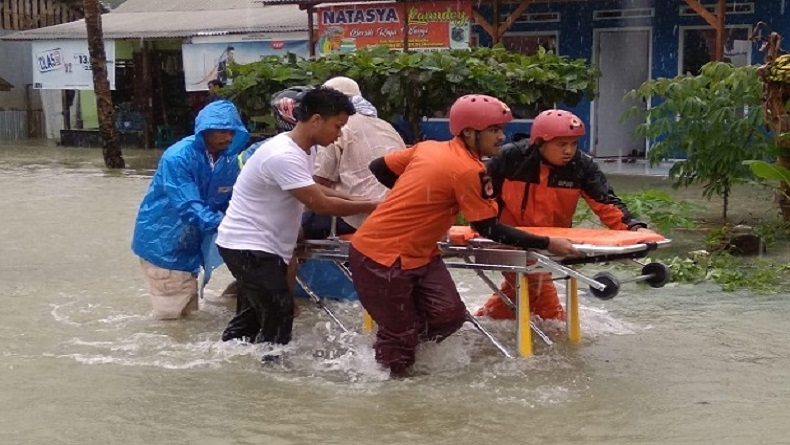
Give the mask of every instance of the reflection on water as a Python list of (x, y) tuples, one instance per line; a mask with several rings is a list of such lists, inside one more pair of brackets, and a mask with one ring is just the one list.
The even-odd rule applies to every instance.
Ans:
[[(790, 397), (786, 371), (790, 365), (785, 316), (790, 311), (789, 295), (753, 295), (747, 292), (725, 293), (710, 285), (670, 285), (658, 290), (627, 283), (618, 297), (608, 302), (582, 298), (583, 343), (575, 347), (561, 342), (550, 348), (536, 343), (536, 357), (507, 361), (469, 325), (441, 345), (427, 345), (418, 356), (419, 377), (403, 381), (389, 381), (376, 365), (371, 348), (373, 337), (361, 334), (358, 304), (330, 302), (330, 306), (355, 333), (343, 335), (322, 312), (305, 301), (283, 366), (260, 366), (258, 345), (219, 342), (219, 336), (234, 306), (218, 296), (231, 277), (224, 267), (216, 273), (198, 315), (178, 323), (151, 320), (137, 261), (128, 249), (136, 210), (158, 158), (158, 151), (125, 151), (129, 169), (117, 173), (103, 170), (100, 150), (60, 148), (33, 143), (21, 146), (0, 146), (1, 215), (0, 295), (4, 304), (0, 316), (0, 435), (5, 443), (107, 444), (119, 443), (220, 444), (385, 443), (389, 444), (568, 443), (591, 444), (676, 443), (742, 444), (783, 442), (786, 432), (784, 410)], [(472, 309), (482, 304), (490, 293), (469, 272), (454, 272), (461, 294)], [(484, 322), (510, 349), (515, 349), (514, 322)], [(616, 190), (633, 190), (662, 180), (614, 177)], [(546, 326), (556, 340), (562, 340), (556, 326)]]

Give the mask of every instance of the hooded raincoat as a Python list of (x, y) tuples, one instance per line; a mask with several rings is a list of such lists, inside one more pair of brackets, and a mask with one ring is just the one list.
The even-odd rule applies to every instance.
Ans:
[[(196, 118), (194, 135), (185, 138), (168, 148), (162, 156), (147, 192), (139, 208), (132, 243), (133, 252), (153, 265), (166, 269), (197, 273), (202, 263), (201, 243), (206, 236), (216, 232), (229, 203), (233, 186), (240, 171), (237, 156), (248, 140), (249, 134), (243, 124), (236, 108), (229, 100), (214, 101), (204, 107)], [(213, 164), (202, 134), (208, 130), (235, 130), (235, 135), (230, 145)]]

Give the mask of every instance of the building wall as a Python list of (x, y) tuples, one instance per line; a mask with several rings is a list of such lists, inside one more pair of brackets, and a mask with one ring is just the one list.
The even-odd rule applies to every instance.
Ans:
[[(531, 5), (526, 12), (533, 14), (548, 12), (560, 12), (560, 22), (528, 24), (524, 23), (514, 24), (508, 32), (525, 32), (556, 31), (558, 35), (558, 48), (559, 54), (573, 58), (593, 59), (594, 33), (595, 29), (633, 27), (650, 28), (653, 36), (651, 78), (673, 77), (679, 74), (680, 37), (684, 27), (709, 27), (701, 16), (680, 16), (680, 6), (687, 6), (684, 0), (603, 0), (593, 2), (541, 3)], [(752, 26), (759, 21), (767, 22), (790, 41), (790, 0), (728, 0), (728, 3), (754, 3), (755, 9), (754, 14), (727, 14), (726, 26), (737, 25)], [(649, 18), (593, 20), (595, 10), (628, 9), (634, 8), (654, 8), (654, 16)], [(586, 122), (590, 124), (591, 112), (591, 102), (586, 99), (573, 107), (562, 106), (571, 110)], [(480, 46), (490, 46), (493, 40), (481, 27), (475, 26)], [(762, 63), (764, 55), (753, 45), (751, 53), (751, 63), (756, 64)], [(489, 7), (480, 6), (479, 11), (489, 22), (493, 21), (493, 10)], [(589, 134), (580, 143), (582, 150), (590, 150)], [(515, 10), (516, 5), (500, 5), (500, 12)], [(703, 4), (713, 4), (713, 0), (703, 0)]]

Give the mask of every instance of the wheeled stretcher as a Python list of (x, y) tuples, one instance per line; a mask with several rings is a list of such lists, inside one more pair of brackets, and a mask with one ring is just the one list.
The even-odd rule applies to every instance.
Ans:
[[(605, 301), (616, 296), (622, 283), (644, 281), (652, 287), (662, 287), (670, 280), (669, 269), (661, 263), (641, 264), (641, 273), (636, 277), (621, 279), (608, 272), (602, 272), (590, 277), (569, 267), (575, 265), (620, 260), (637, 260), (646, 256), (655, 249), (668, 245), (671, 241), (658, 234), (641, 232), (604, 230), (600, 229), (526, 227), (521, 229), (536, 235), (569, 238), (582, 254), (578, 256), (556, 257), (544, 252), (515, 249), (481, 237), (468, 226), (454, 226), (438, 245), (448, 268), (471, 270), (515, 312), (517, 323), (517, 355), (522, 357), (532, 355), (532, 333), (549, 346), (553, 342), (531, 322), (526, 273), (549, 272), (555, 280), (566, 280), (566, 293), (567, 331), (569, 340), (574, 343), (581, 341), (578, 289), (579, 282), (589, 286), (590, 294)], [(324, 240), (306, 240), (298, 245), (295, 254), (297, 258), (329, 260), (350, 280), (352, 276), (346, 267), (350, 242), (347, 238), (330, 237)], [(488, 275), (488, 271), (513, 272), (520, 274), (515, 284), (517, 298), (515, 304), (506, 297)], [(309, 284), (297, 276), (298, 283), (315, 302), (345, 331), (348, 331), (323, 302), (321, 296), (311, 289)], [(511, 353), (467, 311), (467, 318), (504, 356), (513, 357)], [(363, 314), (363, 330), (373, 330), (373, 322), (367, 314)]]

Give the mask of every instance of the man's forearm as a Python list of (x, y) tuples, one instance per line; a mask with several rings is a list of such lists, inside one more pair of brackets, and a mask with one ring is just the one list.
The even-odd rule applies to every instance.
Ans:
[(328, 197), (327, 200), (329, 205), (325, 212), (319, 212), (335, 216), (341, 217), (360, 214), (369, 214), (376, 208), (377, 202), (365, 200), (350, 200), (338, 197)]
[(326, 186), (320, 183), (318, 184), (325, 196), (332, 198), (339, 198), (345, 200), (359, 200), (365, 198), (360, 197), (356, 197), (352, 196), (347, 193), (336, 190)]

